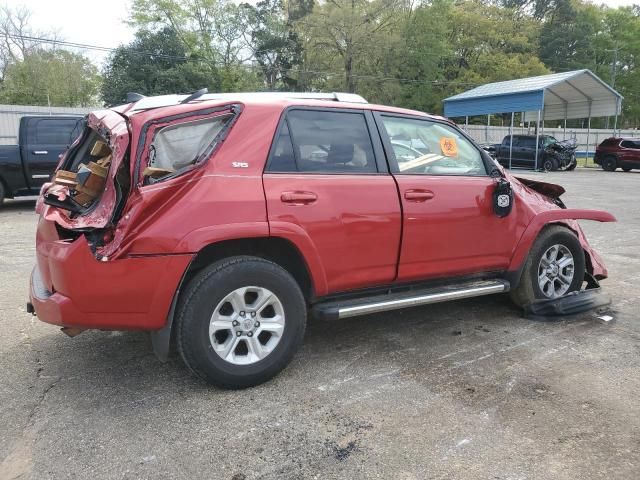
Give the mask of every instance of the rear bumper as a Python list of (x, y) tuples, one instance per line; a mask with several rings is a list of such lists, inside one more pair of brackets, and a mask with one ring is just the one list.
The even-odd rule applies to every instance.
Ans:
[(164, 255), (127, 258), (106, 262), (98, 262), (91, 253), (85, 239), (82, 237), (74, 242), (55, 242), (46, 249), (47, 255), (38, 250), (38, 264), (32, 272), (30, 286), (30, 301), (37, 316), (41, 321), (65, 327), (93, 328), (115, 330), (154, 330), (162, 328), (166, 322), (172, 300), (181, 278), (193, 255)]
[(596, 151), (593, 159), (595, 164), (601, 165), (602, 156), (602, 153), (597, 151)]

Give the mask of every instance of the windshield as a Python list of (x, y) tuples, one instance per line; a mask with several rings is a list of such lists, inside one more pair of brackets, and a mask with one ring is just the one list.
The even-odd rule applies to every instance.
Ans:
[(547, 146), (557, 143), (557, 140), (552, 136), (546, 136), (544, 140), (544, 145)]

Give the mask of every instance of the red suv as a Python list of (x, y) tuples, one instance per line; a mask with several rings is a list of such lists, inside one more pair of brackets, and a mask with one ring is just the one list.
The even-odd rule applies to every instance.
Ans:
[(559, 197), (562, 187), (512, 177), (449, 120), (424, 113), (367, 103), (355, 95), (326, 94), (198, 94), (142, 98), (127, 105), (88, 114), (86, 129), (61, 160), (54, 180), (44, 186), (38, 204), (37, 265), (32, 273), (29, 310), (73, 336), (85, 329), (150, 330), (155, 353), (166, 359), (171, 337), (189, 369), (209, 382), (226, 387), (245, 387), (266, 381), (286, 366), (303, 340), (308, 310), (320, 318), (335, 319), (436, 302), (509, 291), (518, 306), (544, 299), (554, 301), (580, 289), (585, 280), (606, 279), (607, 272), (599, 256), (591, 249), (575, 219), (615, 221), (607, 212), (565, 208)]
[(627, 172), (633, 169), (640, 169), (640, 138), (620, 138), (612, 137), (605, 140), (598, 145), (594, 157), (594, 162), (602, 167), (605, 171), (614, 171), (618, 168), (622, 168), (623, 171)]

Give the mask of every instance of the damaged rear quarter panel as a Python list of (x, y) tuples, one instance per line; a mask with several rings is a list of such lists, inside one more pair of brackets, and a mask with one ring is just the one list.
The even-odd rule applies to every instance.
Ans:
[[(119, 258), (124, 255), (142, 255), (195, 253), (211, 243), (234, 238), (265, 237), (269, 235), (266, 207), (262, 183), (262, 173), (280, 115), (281, 109), (265, 104), (242, 108), (234, 124), (211, 158), (204, 161), (200, 168), (193, 168), (178, 176), (149, 185), (136, 185), (130, 196), (126, 209), (116, 228), (114, 241), (105, 247), (103, 254)], [(132, 131), (140, 133), (144, 124), (154, 120), (152, 111), (142, 115), (131, 117)], [(148, 149), (149, 137), (144, 142), (134, 136), (131, 157), (145, 159), (144, 152)], [(183, 107), (170, 113), (189, 113)], [(246, 168), (233, 167), (236, 162), (247, 164)], [(144, 168), (144, 164), (138, 167), (138, 172)], [(133, 176), (136, 169), (131, 165)]]

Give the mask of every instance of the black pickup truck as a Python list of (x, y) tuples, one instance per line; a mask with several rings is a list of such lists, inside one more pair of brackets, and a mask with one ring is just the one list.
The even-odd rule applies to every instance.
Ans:
[(0, 145), (0, 206), (4, 199), (38, 194), (42, 185), (49, 180), (58, 163), (59, 157), (83, 130), (83, 116), (25, 116), (20, 119), (18, 145)]
[[(505, 166), (535, 168), (536, 148), (536, 135), (513, 135), (513, 142), (511, 146), (511, 136), (507, 135), (500, 144), (486, 145), (482, 147), (489, 152), (501, 165)], [(577, 145), (575, 140), (558, 141), (552, 135), (539, 135), (537, 168), (542, 170), (553, 171), (560, 169), (565, 170), (573, 170), (576, 166), (575, 150)], [(510, 148), (511, 150), (511, 166), (510, 163)]]

